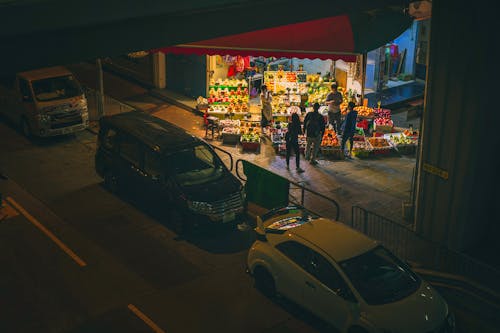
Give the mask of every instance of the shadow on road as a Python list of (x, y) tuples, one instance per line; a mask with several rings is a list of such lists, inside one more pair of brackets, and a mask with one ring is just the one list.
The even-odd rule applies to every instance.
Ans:
[[(247, 219), (242, 219), (226, 224), (218, 224), (208, 221), (200, 224), (188, 233), (177, 233), (176, 240), (189, 242), (197, 247), (210, 253), (223, 254), (237, 253), (248, 249), (255, 239), (253, 228), (251, 224)], [(119, 198), (132, 205), (157, 222), (175, 232), (175, 226), (173, 222), (170, 218), (170, 211), (178, 208), (167, 205), (155, 205), (143, 198), (120, 192), (116, 194)], [(104, 183), (100, 184), (105, 188)]]

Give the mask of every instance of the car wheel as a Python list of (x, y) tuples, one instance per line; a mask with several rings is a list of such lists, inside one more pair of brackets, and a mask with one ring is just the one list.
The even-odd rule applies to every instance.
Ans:
[(31, 138), (32, 134), (30, 126), (26, 118), (22, 118), (21, 123), (21, 130), (24, 136), (28, 138)]
[(119, 192), (119, 188), (118, 181), (117, 177), (112, 174), (113, 173), (107, 172), (109, 173), (106, 173), (104, 180), (106, 188), (112, 193), (117, 193)]
[(190, 233), (192, 228), (191, 227), (191, 222), (187, 217), (186, 215), (181, 212), (177, 209), (173, 208), (171, 208), (169, 216), (170, 218), (170, 223), (173, 229), (177, 234), (178, 235), (185, 235)]
[(365, 329), (359, 326), (354, 326), (350, 328), (349, 327), (348, 333), (367, 333), (369, 332)]
[(267, 269), (259, 266), (254, 271), (255, 287), (266, 296), (272, 298), (276, 297), (276, 289), (274, 280), (272, 276)]

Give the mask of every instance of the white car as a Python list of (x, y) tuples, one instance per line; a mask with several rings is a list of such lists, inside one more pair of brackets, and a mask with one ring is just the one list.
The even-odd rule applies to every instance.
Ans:
[(268, 296), (272, 297), (278, 294), (302, 306), (330, 324), (341, 332), (354, 333), (442, 333), (455, 332), (455, 322), (446, 302), (432, 287), (418, 276), (403, 262), (386, 249), (378, 242), (347, 226), (335, 221), (315, 216), (300, 207), (292, 206), (273, 210), (258, 218), (256, 230), (257, 239), (249, 251), (247, 263), (248, 272), (254, 277), (256, 287)]

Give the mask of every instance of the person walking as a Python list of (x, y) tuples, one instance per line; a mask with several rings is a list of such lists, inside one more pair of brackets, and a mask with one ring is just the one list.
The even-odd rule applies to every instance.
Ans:
[[(354, 110), (355, 104), (354, 102), (348, 102), (347, 114), (343, 126), (343, 131), (342, 135), (341, 148), (347, 158), (352, 158), (351, 155), (353, 147), (353, 137), (356, 131), (356, 124), (358, 112)], [(350, 143), (349, 153), (345, 151), (345, 146), (348, 139)]]
[(285, 136), (286, 148), (286, 160), (287, 170), (289, 170), (289, 165), (291, 152), (293, 148), (295, 154), (296, 170), (299, 174), (305, 171), (300, 168), (300, 153), (299, 148), (298, 137), (302, 132), (301, 124), (300, 119), (297, 113), (293, 113), (292, 116), (291, 122), (288, 127), (288, 130)]
[(271, 93), (267, 90), (267, 86), (262, 84), (261, 88), (261, 92), (260, 96), (262, 109), (261, 110), (261, 125), (263, 130), (271, 121), (272, 119), (272, 107), (271, 103), (272, 101), (272, 97)]
[(304, 120), (304, 126), (306, 134), (306, 145), (305, 158), (313, 165), (317, 164), (316, 158), (325, 128), (325, 122), (323, 117), (318, 111), (320, 106), (319, 103), (314, 103), (313, 107), (313, 111), (307, 113)]
[(340, 128), (341, 120), (341, 114), (340, 105), (343, 100), (342, 94), (337, 91), (337, 84), (335, 83), (331, 85), (331, 92), (327, 95), (325, 104), (329, 105), (328, 106), (328, 122), (333, 128), (337, 133)]

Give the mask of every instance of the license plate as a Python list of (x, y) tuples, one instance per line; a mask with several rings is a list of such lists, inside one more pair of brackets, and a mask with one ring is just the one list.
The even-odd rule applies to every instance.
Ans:
[(234, 220), (235, 218), (235, 212), (230, 212), (223, 214), (222, 221), (224, 223), (226, 223)]

